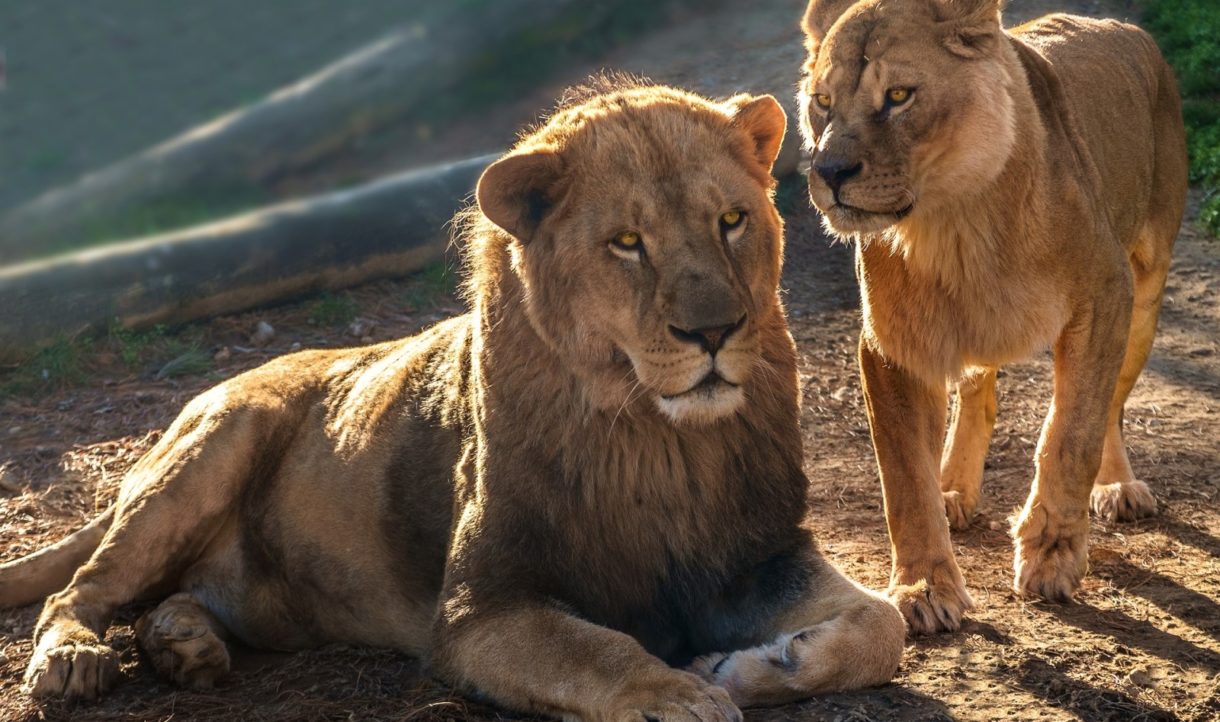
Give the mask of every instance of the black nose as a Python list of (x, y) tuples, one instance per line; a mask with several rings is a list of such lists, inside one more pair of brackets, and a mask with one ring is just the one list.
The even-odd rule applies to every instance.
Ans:
[(746, 317), (744, 315), (734, 323), (729, 324), (690, 329), (683, 329), (670, 324), (669, 329), (672, 335), (679, 340), (690, 343), (697, 343), (708, 353), (713, 355), (718, 352), (730, 335), (745, 323)]
[(832, 157), (816, 160), (813, 168), (832, 190), (837, 191), (843, 182), (860, 173), (863, 166), (862, 162), (854, 162)]

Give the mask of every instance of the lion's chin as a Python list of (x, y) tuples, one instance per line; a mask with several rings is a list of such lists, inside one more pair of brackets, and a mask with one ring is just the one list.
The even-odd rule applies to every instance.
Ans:
[(827, 208), (819, 207), (828, 230), (838, 235), (845, 236), (880, 232), (899, 222), (911, 212), (912, 205), (895, 211), (875, 212), (836, 203)]
[(675, 395), (665, 396), (657, 396), (656, 402), (660, 411), (674, 422), (680, 424), (708, 424), (731, 415), (738, 411), (745, 401), (745, 395), (741, 386), (727, 382), (718, 376), (712, 375), (687, 391)]

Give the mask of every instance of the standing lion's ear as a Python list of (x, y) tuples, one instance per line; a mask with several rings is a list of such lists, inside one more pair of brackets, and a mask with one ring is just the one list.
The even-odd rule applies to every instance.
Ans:
[(776, 99), (769, 95), (752, 96), (744, 95), (733, 98), (728, 101), (733, 116), (732, 125), (741, 130), (752, 140), (754, 147), (754, 157), (764, 170), (769, 173), (779, 153), (785, 133), (787, 120), (785, 112)]
[(802, 28), (806, 36), (806, 47), (811, 57), (816, 56), (820, 44), (836, 21), (851, 6), (858, 0), (811, 0), (803, 17)]
[(481, 176), (477, 185), (476, 198), (480, 210), (487, 218), (522, 242), (528, 241), (536, 230), (546, 212), (554, 203), (554, 186), (560, 177), (562, 168), (559, 155), (549, 149), (535, 149), (506, 155), (488, 167)]
[(1003, 0), (932, 0), (936, 17), (947, 27), (942, 44), (951, 52), (964, 58), (981, 58), (994, 50), (1002, 34), (1001, 11)]

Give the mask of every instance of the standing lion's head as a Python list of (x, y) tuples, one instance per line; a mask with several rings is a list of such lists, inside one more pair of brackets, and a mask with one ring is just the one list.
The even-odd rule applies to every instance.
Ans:
[(760, 358), (759, 330), (765, 316), (775, 318), (782, 246), (781, 221), (773, 205), (770, 170), (785, 132), (785, 115), (773, 97), (740, 96), (718, 104), (674, 89), (628, 85), (581, 100), (571, 100), (484, 172), (477, 189), (478, 210), (505, 234), (512, 270), (525, 289), (524, 306), (535, 332), (582, 380), (594, 406), (612, 409), (648, 397), (665, 415), (678, 422), (711, 421), (734, 413), (742, 405), (745, 387)]

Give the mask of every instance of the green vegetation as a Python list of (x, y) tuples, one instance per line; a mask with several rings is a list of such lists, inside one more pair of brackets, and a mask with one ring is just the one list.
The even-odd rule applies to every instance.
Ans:
[(402, 299), (407, 306), (412, 309), (419, 309), (430, 308), (438, 305), (455, 294), (458, 283), (457, 273), (444, 261), (439, 261), (420, 270), (413, 278), (417, 283), (413, 284), (404, 294)]
[(1145, 26), (1156, 38), (1163, 52), (1176, 71), (1181, 89), (1191, 162), (1191, 180), (1204, 188), (1205, 196), (1200, 213), (1200, 223), (1212, 233), (1220, 236), (1220, 4), (1213, 0), (1145, 0)]
[(357, 317), (359, 310), (358, 304), (346, 294), (334, 294), (330, 292), (322, 292), (314, 304), (309, 314), (309, 320), (318, 326), (333, 327), (349, 324)]

